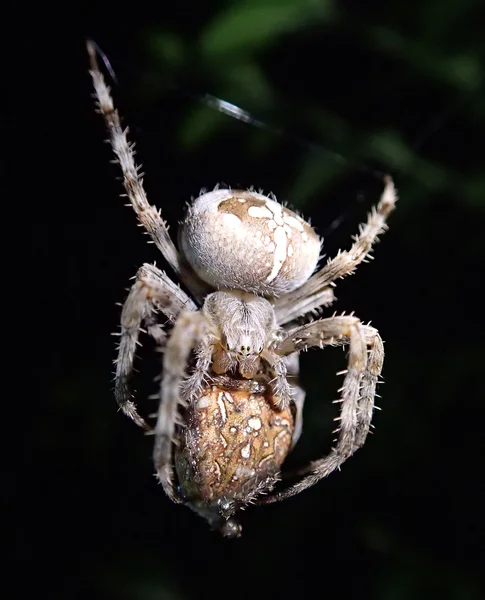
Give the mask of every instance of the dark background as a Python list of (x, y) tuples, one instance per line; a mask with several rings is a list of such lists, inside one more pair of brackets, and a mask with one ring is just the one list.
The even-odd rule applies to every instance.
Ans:
[[(16, 597), (154, 599), (296, 597), (401, 599), (405, 598), (481, 599), (484, 549), (484, 409), (483, 280), (485, 209), (485, 47), (479, 0), (428, 0), (418, 3), (247, 0), (239, 2), (131, 4), (91, 3), (29, 8), (17, 2), (3, 21), (10, 35), (2, 66), (7, 137), (3, 207), (7, 255), (20, 275), (18, 286), (5, 281), (6, 321), (15, 325), (13, 358), (20, 374), (6, 373), (6, 409), (13, 406), (20, 414), (4, 423), (5, 434), (14, 433), (5, 454), (11, 464), (4, 488), (8, 519)], [(112, 392), (113, 339), (125, 290), (140, 263), (161, 259), (138, 230), (132, 210), (124, 207), (100, 117), (94, 113), (84, 40), (92, 36), (109, 57), (119, 82), (114, 95), (136, 142), (150, 201), (160, 207), (175, 231), (186, 201), (217, 182), (263, 188), (302, 211), (325, 237), (327, 256), (346, 246), (382, 188), (376, 169), (393, 174), (401, 199), (371, 263), (338, 285), (336, 309), (350, 311), (378, 327), (387, 345), (376, 432), (344, 468), (302, 495), (280, 504), (245, 511), (241, 540), (223, 541), (189, 510), (171, 504), (153, 478), (151, 440), (117, 411)], [(333, 349), (304, 355), (302, 380), (308, 391), (304, 435), (290, 460), (297, 465), (328, 451), (343, 353)], [(283, 134), (241, 123), (205, 106), (199, 98), (208, 92), (244, 108)], [(142, 371), (135, 383), (140, 410), (146, 415), (156, 408), (146, 397), (157, 388), (151, 380), (159, 365), (146, 344)]]

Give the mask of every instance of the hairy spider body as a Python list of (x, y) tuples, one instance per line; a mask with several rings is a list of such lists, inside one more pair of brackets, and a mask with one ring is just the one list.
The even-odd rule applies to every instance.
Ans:
[(275, 296), (297, 289), (309, 278), (315, 269), (320, 255), (321, 242), (311, 226), (295, 213), (268, 197), (251, 191), (218, 189), (198, 197), (189, 208), (179, 236), (181, 250), (199, 277), (217, 289), (223, 288), (246, 291), (265, 296)]
[[(154, 265), (145, 264), (139, 269), (122, 310), (120, 343), (116, 362), (115, 395), (120, 408), (141, 427), (155, 434), (154, 461), (157, 477), (168, 497), (177, 503), (187, 504), (227, 536), (238, 536), (241, 529), (233, 515), (247, 503), (271, 503), (299, 493), (340, 467), (365, 441), (371, 425), (376, 387), (383, 363), (383, 344), (378, 331), (353, 316), (333, 316), (297, 325), (299, 318), (308, 318), (333, 303), (335, 281), (352, 273), (368, 256), (397, 200), (392, 180), (388, 176), (379, 202), (360, 229), (349, 251), (341, 252), (317, 270), (322, 242), (306, 220), (270, 198), (251, 191), (217, 190), (199, 196), (190, 206), (179, 233), (180, 252), (176, 247), (158, 210), (148, 203), (133, 152), (97, 63), (94, 45), (88, 42), (91, 70), (99, 111), (104, 118), (114, 153), (122, 171), (125, 191), (141, 223), (189, 294)], [(348, 346), (347, 366), (338, 401), (341, 405), (336, 444), (327, 455), (298, 470), (295, 481), (275, 489), (285, 458), (301, 434), (305, 394), (298, 381), (298, 358), (300, 351), (328, 346)], [(154, 429), (139, 415), (129, 389), (136, 346), (143, 330), (163, 349), (163, 368), (156, 425)], [(160, 312), (171, 327), (170, 332), (159, 320)]]

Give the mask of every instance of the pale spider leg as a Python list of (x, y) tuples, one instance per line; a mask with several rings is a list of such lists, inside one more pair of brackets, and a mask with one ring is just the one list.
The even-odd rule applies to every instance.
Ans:
[(299, 384), (299, 353), (294, 353), (284, 357), (287, 370), (287, 375), (292, 391), (293, 400), (296, 409), (295, 418), (295, 424), (292, 439), (292, 447), (294, 447), (298, 440), (301, 434), (303, 425), (303, 409), (306, 393), (304, 389)]
[(336, 300), (332, 287), (328, 287), (315, 294), (298, 300), (293, 304), (285, 299), (289, 296), (284, 295), (273, 300), (275, 314), (277, 323), (281, 325), (288, 323), (310, 312), (317, 312), (319, 308), (329, 306)]
[(149, 431), (152, 429), (137, 412), (128, 383), (133, 370), (134, 357), (139, 335), (142, 325), (146, 325), (148, 334), (154, 338), (157, 344), (162, 345), (165, 340), (165, 334), (162, 327), (156, 320), (156, 311), (161, 310), (167, 318), (174, 322), (182, 310), (196, 310), (195, 304), (168, 276), (153, 265), (145, 264), (137, 272), (136, 279), (123, 306), (121, 318), (121, 330), (118, 356), (116, 360), (115, 391), (115, 397), (122, 411), (133, 420), (136, 424)]
[(198, 341), (202, 339), (206, 324), (204, 316), (199, 312), (188, 312), (184, 311), (177, 320), (165, 348), (163, 367), (164, 372), (160, 390), (161, 398), (155, 432), (154, 462), (157, 474), (166, 494), (175, 502), (181, 503), (182, 499), (176, 493), (173, 482), (172, 453), (172, 446), (175, 441), (174, 437), (179, 405), (185, 404), (181, 397), (181, 387), (185, 374), (186, 366), (191, 351)]
[(185, 401), (189, 402), (199, 397), (209, 377), (209, 372), (212, 361), (214, 337), (209, 335), (200, 342), (197, 348), (196, 353), (197, 358), (193, 372), (189, 377), (185, 379), (181, 385), (181, 394)]
[(356, 317), (342, 316), (320, 320), (289, 332), (289, 336), (275, 347), (275, 352), (285, 355), (295, 351), (304, 350), (311, 346), (339, 345), (345, 343), (349, 343), (348, 366), (341, 391), (341, 413), (339, 418), (338, 439), (336, 445), (326, 457), (312, 462), (309, 466), (298, 473), (300, 475), (310, 472), (304, 479), (282, 491), (261, 499), (259, 503), (272, 503), (293, 496), (310, 487), (342, 465), (362, 444), (369, 428), (372, 412), (369, 407), (373, 401), (378, 374), (381, 370), (383, 357), (381, 344), (377, 343), (378, 349), (372, 355), (372, 365), (368, 364), (367, 343), (370, 337), (368, 328), (366, 337), (366, 329)]
[[(374, 399), (376, 395), (376, 388), (383, 365), (384, 355), (384, 349), (383, 342), (377, 330), (373, 327), (361, 324), (368, 350), (367, 367), (362, 377), (361, 396), (359, 402), (359, 412), (358, 416), (359, 422), (356, 438), (356, 446), (361, 447), (364, 443), (370, 428), (374, 409)], [(289, 332), (289, 337), (281, 342), (286, 345), (277, 347), (279, 352), (291, 352), (292, 347), (299, 350), (318, 345), (322, 348), (327, 345), (340, 346), (349, 344), (349, 338), (345, 336), (322, 339), (321, 334), (321, 321), (316, 321)], [(337, 322), (349, 317), (332, 317)], [(294, 356), (290, 354), (288, 358)]]
[(363, 326), (366, 342), (369, 348), (368, 355), (367, 368), (363, 376), (361, 394), (361, 398), (359, 404), (359, 426), (356, 441), (357, 446), (360, 447), (364, 444), (370, 429), (375, 405), (374, 400), (376, 396), (376, 387), (379, 381), (379, 377), (382, 371), (384, 356), (384, 347), (383, 342), (378, 332), (375, 328), (368, 326)]
[(170, 236), (166, 222), (161, 217), (161, 212), (149, 204), (143, 185), (143, 179), (139, 172), (141, 167), (136, 165), (134, 158), (134, 144), (128, 142), (127, 137), (128, 128), (122, 129), (118, 112), (115, 108), (110, 92), (99, 69), (94, 45), (88, 40), (87, 45), (93, 82), (98, 109), (104, 119), (108, 131), (112, 149), (121, 168), (123, 176), (123, 186), (141, 224), (146, 230), (170, 266), (188, 288), (198, 297), (202, 297), (208, 290), (207, 286), (196, 277), (186, 266), (182, 260)]
[[(340, 252), (298, 289), (282, 296), (274, 301), (275, 308), (278, 312), (278, 323), (283, 324), (289, 322), (295, 318), (295, 311), (299, 316), (313, 311), (326, 302), (327, 295), (323, 293), (329, 285), (334, 285), (335, 280), (344, 277), (353, 273), (358, 265), (366, 259), (371, 258), (369, 254), (374, 243), (378, 240), (378, 236), (386, 230), (386, 220), (394, 208), (397, 198), (395, 187), (391, 178), (386, 175), (385, 182), (385, 187), (377, 206), (372, 209), (368, 216), (367, 222), (359, 227), (359, 233), (354, 239), (354, 243), (349, 251)], [(293, 307), (298, 307), (297, 312)]]
[(270, 367), (274, 374), (274, 378), (270, 383), (273, 393), (277, 398), (277, 407), (282, 410), (285, 410), (289, 405), (292, 400), (292, 389), (287, 380), (287, 370), (285, 362), (283, 358), (275, 353), (272, 349), (265, 349), (261, 352), (260, 356)]

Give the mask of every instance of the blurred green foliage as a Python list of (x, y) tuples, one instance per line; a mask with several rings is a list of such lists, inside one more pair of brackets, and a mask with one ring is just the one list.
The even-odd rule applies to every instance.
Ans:
[[(374, 162), (421, 183), (412, 198), (420, 202), (451, 187), (459, 193), (462, 201), (482, 212), (485, 206), (485, 177), (479, 161), (460, 173), (438, 158), (421, 153), (416, 141), (425, 145), (450, 117), (464, 114), (464, 136), (468, 128), (485, 127), (484, 42), (478, 25), (480, 2), (467, 0), (466, 5), (428, 0), (418, 5), (373, 3), (366, 9), (352, 2), (337, 3), (330, 0), (248, 0), (224, 4), (194, 31), (166, 30), (158, 26), (142, 35), (151, 65), (144, 74), (142, 93), (153, 99), (170, 86), (183, 87), (188, 80), (202, 94), (207, 92), (247, 110), (257, 118), (283, 129), (290, 123), (306, 132), (308, 138), (351, 159)], [(299, 89), (298, 81), (291, 87), (291, 77), (278, 76), (278, 54), (284, 54), (285, 66), (294, 70), (310, 68), (314, 73), (303, 81), (324, 89), (327, 84), (325, 67), (334, 60), (338, 64), (340, 46), (350, 39), (355, 56), (343, 58), (342, 69), (349, 65), (349, 77), (355, 76), (356, 64), (364, 57), (364, 67), (370, 65), (380, 70), (361, 74), (361, 81), (346, 83), (361, 114), (355, 119), (356, 112), (325, 105), (325, 96)], [(302, 153), (298, 175), (288, 184), (288, 195), (303, 206), (312, 198), (324, 196), (334, 179), (342, 175), (331, 161), (322, 162), (310, 152)], [(179, 124), (178, 142), (185, 151), (195, 151), (228, 128), (228, 117), (200, 104), (193, 104)], [(421, 131), (403, 131), (397, 119), (402, 109), (405, 122), (422, 98), (427, 105), (429, 96), (436, 103)], [(371, 114), (380, 108), (387, 96), (395, 111), (385, 109), (393, 118), (366, 122), (365, 113)], [(240, 137), (247, 144), (248, 152), (253, 152), (261, 132), (248, 128)], [(270, 158), (280, 141), (276, 135), (266, 145), (259, 159)], [(413, 210), (413, 203), (408, 201), (402, 210)], [(293, 54), (296, 64), (287, 58)], [(332, 40), (339, 42), (333, 50)], [(330, 89), (328, 96), (338, 95)]]

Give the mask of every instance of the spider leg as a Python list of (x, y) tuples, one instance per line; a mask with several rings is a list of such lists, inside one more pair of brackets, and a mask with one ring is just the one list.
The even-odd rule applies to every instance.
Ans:
[(195, 366), (193, 373), (182, 382), (181, 387), (181, 394), (186, 402), (199, 398), (205, 384), (209, 377), (208, 373), (212, 363), (213, 347), (213, 340), (212, 336), (206, 336), (199, 344), (196, 351), (197, 356)]
[(292, 395), (296, 410), (295, 417), (295, 425), (292, 440), (292, 447), (294, 447), (301, 435), (303, 423), (303, 409), (306, 393), (304, 389), (299, 384), (299, 357), (298, 353), (294, 353), (284, 358), (287, 370), (287, 375), (292, 391)]
[(204, 316), (199, 312), (184, 311), (177, 320), (165, 348), (163, 367), (164, 372), (161, 384), (160, 394), (161, 398), (155, 432), (154, 462), (157, 474), (166, 494), (175, 502), (180, 503), (181, 501), (174, 488), (173, 479), (172, 456), (172, 445), (176, 442), (174, 438), (178, 406), (184, 403), (181, 397), (181, 385), (185, 375), (186, 365), (191, 351), (201, 338), (206, 322)]
[(271, 350), (265, 349), (260, 355), (263, 360), (268, 364), (274, 375), (274, 378), (270, 384), (274, 394), (278, 399), (277, 404), (279, 409), (285, 410), (289, 405), (293, 397), (293, 391), (287, 379), (287, 369), (285, 361), (283, 358)]
[(191, 299), (161, 271), (153, 265), (145, 264), (138, 270), (135, 281), (122, 308), (120, 340), (116, 362), (115, 391), (115, 397), (122, 411), (138, 425), (147, 430), (152, 429), (138, 413), (128, 386), (129, 379), (132, 373), (135, 352), (141, 327), (145, 325), (148, 334), (160, 345), (165, 344), (165, 334), (161, 325), (157, 322), (156, 313), (160, 310), (169, 319), (174, 322), (182, 310), (187, 309), (195, 311), (196, 307)]
[(368, 216), (367, 222), (359, 227), (359, 233), (354, 239), (354, 243), (348, 251), (340, 252), (299, 288), (274, 300), (274, 305), (279, 325), (287, 323), (300, 316), (316, 310), (321, 306), (330, 304), (333, 300), (329, 290), (329, 286), (334, 286), (336, 280), (353, 273), (359, 264), (370, 258), (370, 252), (379, 235), (386, 230), (386, 221), (389, 215), (395, 207), (397, 196), (392, 179), (388, 176), (385, 180), (385, 187), (377, 206), (372, 209)]
[(379, 377), (382, 371), (384, 356), (384, 347), (382, 339), (375, 328), (368, 326), (363, 326), (367, 346), (369, 347), (368, 354), (367, 367), (362, 379), (361, 398), (359, 404), (359, 427), (356, 438), (356, 443), (359, 448), (364, 444), (370, 429), (374, 408), (374, 400), (376, 396), (376, 387), (379, 382)]
[(183, 262), (169, 234), (167, 223), (162, 218), (159, 210), (149, 204), (143, 185), (143, 181), (139, 166), (136, 165), (134, 158), (134, 144), (128, 142), (127, 136), (128, 128), (122, 128), (118, 112), (114, 105), (109, 88), (106, 84), (98, 65), (95, 47), (89, 40), (87, 46), (90, 62), (90, 73), (92, 77), (98, 109), (104, 119), (108, 131), (112, 149), (121, 168), (123, 176), (123, 186), (141, 224), (146, 230), (170, 266), (183, 282), (197, 297), (201, 297), (208, 291), (206, 286)]
[[(374, 407), (374, 399), (376, 395), (376, 388), (383, 365), (384, 355), (384, 349), (383, 342), (377, 330), (369, 325), (360, 324), (368, 350), (367, 359), (367, 365), (362, 377), (361, 393), (359, 402), (358, 427), (356, 438), (356, 446), (361, 447), (365, 441), (371, 425)], [(328, 345), (340, 346), (349, 344), (349, 336), (338, 337), (334, 336), (328, 337), (322, 336), (320, 321), (316, 321), (305, 325), (296, 330), (290, 331), (290, 336), (285, 340), (286, 344), (278, 348), (278, 351), (287, 352), (293, 335), (294, 348), (305, 349), (310, 346), (318, 346), (323, 347)], [(340, 317), (336, 316), (322, 321), (336, 320), (339, 327), (342, 321), (354, 317)], [(289, 358), (295, 355), (290, 355)]]
[(298, 476), (305, 476), (301, 481), (271, 496), (261, 499), (259, 503), (270, 503), (293, 496), (308, 488), (337, 469), (364, 443), (370, 427), (374, 405), (375, 390), (379, 375), (382, 369), (384, 354), (382, 341), (377, 331), (372, 327), (362, 325), (356, 317), (342, 316), (320, 320), (290, 331), (286, 339), (282, 340), (275, 348), (275, 352), (285, 355), (314, 346), (323, 347), (329, 345), (349, 345), (348, 366), (341, 392), (341, 397), (338, 401), (341, 405), (340, 425), (338, 429), (338, 437), (336, 445), (326, 457), (312, 462), (309, 466), (299, 471)]
[[(276, 319), (278, 324), (283, 325), (288, 323), (310, 312), (317, 312), (319, 308), (329, 306), (336, 300), (332, 287), (327, 287), (310, 296), (303, 296), (296, 294), (297, 290), (291, 293), (283, 295), (273, 300)], [(291, 300), (291, 295), (295, 295), (295, 300)]]

